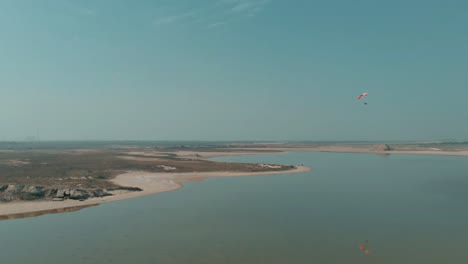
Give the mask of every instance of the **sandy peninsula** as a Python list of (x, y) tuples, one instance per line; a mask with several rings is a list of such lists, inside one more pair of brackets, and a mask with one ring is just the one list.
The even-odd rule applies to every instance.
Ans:
[(0, 220), (5, 219), (11, 219), (37, 216), (45, 214), (69, 212), (79, 210), (87, 207), (94, 206), (104, 203), (146, 196), (164, 192), (172, 191), (181, 188), (185, 182), (197, 182), (202, 181), (208, 178), (229, 177), (270, 175), (298, 173), (310, 171), (312, 169), (301, 165), (293, 169), (284, 171), (243, 172), (197, 172), (175, 173), (155, 173), (140, 171), (130, 171), (117, 176), (110, 181), (121, 186), (139, 187), (143, 190), (139, 192), (133, 192), (122, 190), (112, 192), (113, 196), (109, 196), (100, 198), (91, 198), (85, 201), (67, 200), (58, 202), (52, 201), (41, 201), (13, 202), (0, 204)]
[[(6, 174), (4, 178), (5, 183), (14, 182), (20, 186), (37, 185), (58, 184), (60, 188), (99, 188), (108, 192), (111, 196), (90, 197), (86, 199), (66, 199), (62, 201), (53, 201), (49, 199), (26, 201), (19, 199), (9, 202), (0, 203), (0, 219), (20, 218), (46, 214), (73, 211), (103, 203), (145, 196), (178, 189), (188, 182), (202, 181), (208, 178), (267, 175), (297, 173), (309, 171), (309, 167), (266, 164), (248, 164), (210, 161), (209, 158), (224, 156), (270, 154), (294, 151), (351, 153), (368, 153), (386, 156), (395, 154), (428, 155), (468, 156), (468, 144), (413, 143), (409, 144), (321, 144), (290, 144), (234, 144), (214, 146), (185, 146), (146, 148), (136, 147), (125, 147), (91, 150), (70, 150), (63, 152), (48, 151), (44, 152), (28, 152), (0, 151), (0, 166)], [(118, 189), (119, 186), (141, 189), (141, 191), (133, 191), (129, 189)], [(40, 189), (29, 186), (33, 192)], [(75, 170), (68, 170), (72, 166)], [(32, 177), (24, 177), (25, 174)]]
[(347, 153), (358, 153), (384, 155), (398, 154), (417, 155), (429, 155), (452, 156), (468, 156), (468, 145), (450, 145), (450, 146), (438, 144), (360, 144), (288, 144), (280, 145), (274, 144), (276, 145), (259, 145), (250, 147), (251, 150), (263, 150), (267, 149), (273, 151), (280, 151), (284, 152), (293, 151), (318, 152)]

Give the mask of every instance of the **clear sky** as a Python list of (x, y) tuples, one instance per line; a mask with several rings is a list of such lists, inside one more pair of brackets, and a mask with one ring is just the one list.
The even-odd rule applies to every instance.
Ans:
[[(0, 140), (17, 140), (38, 134), (42, 140), (269, 140), (468, 140), (468, 1), (400, 0), (385, 1), (367, 0), (293, 0), (127, 0), (1, 0), (0, 8)], [(369, 92), (368, 105), (363, 105), (355, 99), (361, 92)]]

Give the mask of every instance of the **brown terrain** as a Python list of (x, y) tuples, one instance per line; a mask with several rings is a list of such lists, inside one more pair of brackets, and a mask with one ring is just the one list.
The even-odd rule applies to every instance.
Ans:
[[(132, 183), (132, 172), (154, 174), (152, 180), (159, 179), (158, 184), (168, 184), (167, 189), (175, 188), (171, 182), (183, 183), (188, 180), (205, 179), (205, 174), (215, 178), (217, 173), (244, 174), (249, 173), (259, 175), (271, 173), (288, 172), (306, 169), (288, 165), (231, 163), (211, 161), (205, 158), (229, 155), (242, 155), (275, 153), (289, 151), (346, 152), (353, 153), (373, 153), (384, 157), (394, 154), (416, 154), (468, 156), (468, 144), (464, 143), (457, 144), (445, 143), (403, 143), (387, 144), (357, 143), (287, 143), (283, 144), (267, 143), (248, 143), (244, 144), (232, 143), (233, 144), (177, 146), (118, 146), (81, 149), (77, 148), (53, 149), (0, 149), (0, 203), (12, 201), (50, 200), (59, 201), (70, 199), (77, 200), (85, 200), (89, 198), (100, 198), (128, 192), (138, 192), (145, 188), (141, 181), (134, 184), (122, 184), (122, 182)], [(117, 175), (127, 175), (124, 181), (116, 181)], [(149, 180), (143, 176), (139, 180)], [(163, 183), (162, 177), (168, 182)]]
[(154, 148), (127, 147), (123, 148), (114, 148), (63, 150), (14, 150), (0, 151), (0, 202), (5, 202), (23, 200), (58, 200), (68, 199), (83, 200), (95, 197), (103, 197), (112, 195), (117, 191), (141, 191), (141, 188), (129, 186), (119, 186), (112, 181), (115, 176), (131, 171), (142, 171), (150, 173), (163, 173), (172, 174), (176, 173), (213, 172), (269, 172), (292, 170), (294, 166), (230, 163), (205, 160), (206, 157), (240, 154), (269, 153), (276, 151), (257, 150), (238, 150), (221, 148), (217, 149), (175, 147), (160, 149)]

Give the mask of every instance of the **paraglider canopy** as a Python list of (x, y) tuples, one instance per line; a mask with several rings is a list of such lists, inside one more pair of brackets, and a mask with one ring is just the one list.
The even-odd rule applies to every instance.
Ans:
[[(362, 101), (360, 100), (368, 96), (368, 94), (369, 93), (365, 92), (361, 94), (357, 97), (358, 101)], [(367, 105), (367, 102), (364, 102), (364, 105)]]
[(364, 97), (367, 97), (368, 95), (368, 93), (366, 92), (364, 93), (363, 93), (358, 96), (358, 100), (360, 100)]

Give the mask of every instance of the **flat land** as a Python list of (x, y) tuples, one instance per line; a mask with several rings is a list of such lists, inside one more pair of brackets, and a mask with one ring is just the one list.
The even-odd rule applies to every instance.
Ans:
[(192, 151), (165, 150), (165, 151), (136, 148), (121, 149), (46, 150), (22, 151), (0, 151), (0, 185), (14, 184), (43, 186), (59, 188), (109, 188), (118, 187), (110, 180), (118, 175), (130, 171), (142, 171), (155, 173), (159, 172), (170, 173), (199, 172), (215, 172), (219, 171), (244, 172), (282, 171), (292, 169), (292, 166), (265, 167), (258, 164), (246, 164), (217, 162), (204, 159), (208, 157), (227, 155), (236, 155), (262, 153), (275, 153), (275, 151), (256, 150), (236, 151), (217, 150), (213, 149), (204, 152)]
[[(293, 151), (341, 152), (346, 153), (371, 153), (383, 156), (398, 154), (448, 155), (457, 156), (468, 156), (468, 143), (462, 143), (297, 143), (272, 144), (268, 143), (231, 143), (216, 145), (165, 146), (139, 145), (100, 146), (96, 148), (23, 148), (2, 148), (0, 143), (0, 220), (71, 211), (77, 210), (104, 202), (133, 198), (177, 189), (187, 182), (202, 181), (207, 178), (216, 177), (265, 175), (304, 172), (311, 169), (303, 166), (276, 164), (231, 163), (206, 160), (212, 157), (232, 155), (247, 155), (270, 154)], [(69, 194), (77, 191), (92, 193), (83, 199)], [(63, 199), (59, 194), (69, 192)]]
[(251, 149), (241, 150), (236, 148), (216, 147), (166, 147), (116, 146), (84, 149), (0, 149), (0, 219), (8, 219), (71, 211), (106, 202), (132, 198), (178, 189), (186, 182), (201, 181), (210, 177), (245, 176), (300, 172), (309, 169), (290, 165), (215, 162), (206, 159), (212, 157), (230, 155), (240, 155), (278, 153), (278, 150), (257, 150)]

